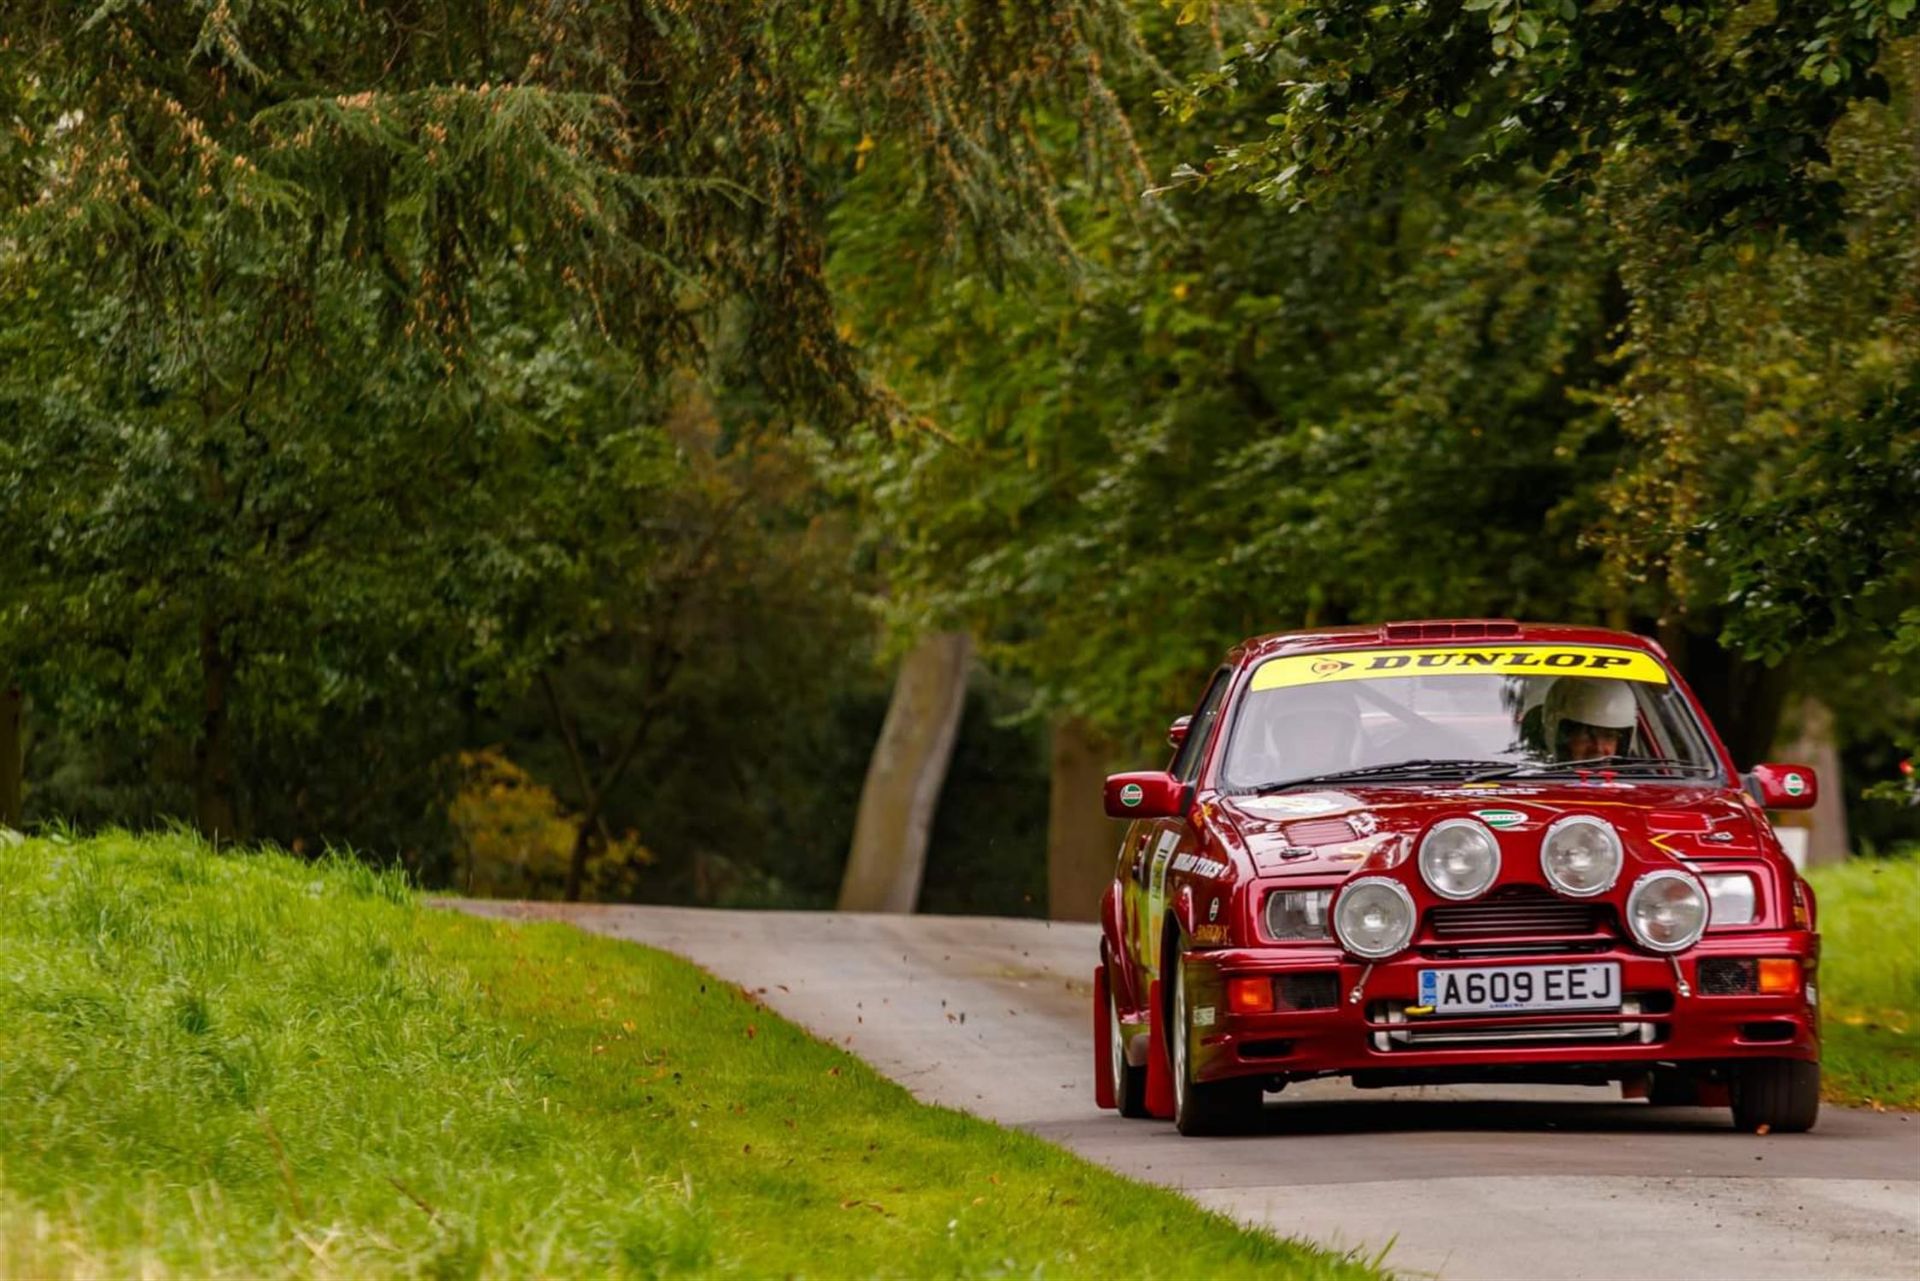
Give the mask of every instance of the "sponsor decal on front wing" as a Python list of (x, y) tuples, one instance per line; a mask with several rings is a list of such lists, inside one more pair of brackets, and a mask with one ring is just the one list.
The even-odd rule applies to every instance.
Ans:
[(1203, 877), (1217, 878), (1225, 874), (1229, 865), (1221, 861), (1202, 857), (1192, 851), (1176, 856), (1172, 863), (1172, 870), (1176, 872), (1190, 872)]

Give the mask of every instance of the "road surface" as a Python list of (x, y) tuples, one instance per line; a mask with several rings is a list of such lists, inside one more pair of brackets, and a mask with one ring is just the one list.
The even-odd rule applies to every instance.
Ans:
[(1127, 1120), (1093, 1107), (1090, 994), (1098, 927), (1024, 920), (708, 910), (617, 906), (459, 902), (454, 907), (510, 919), (555, 919), (674, 952), (757, 993), (773, 1009), (857, 1054), (928, 1102), (957, 1107), (1051, 1140), (1124, 1174), (1176, 1188), (1207, 1206), (1286, 1235), (1378, 1255), (1399, 1275), (1461, 1278), (1920, 1278), (1920, 1117), (1828, 1107), (1811, 1135), (1763, 1137), (1733, 1133), (1725, 1109), (1662, 1109), (1618, 1099), (1616, 1090), (1579, 1087), (1468, 1087), (1359, 1091), (1338, 1082), (1310, 1082), (1269, 1098), (1262, 1133), (1230, 1139), (1181, 1139), (1167, 1122)]

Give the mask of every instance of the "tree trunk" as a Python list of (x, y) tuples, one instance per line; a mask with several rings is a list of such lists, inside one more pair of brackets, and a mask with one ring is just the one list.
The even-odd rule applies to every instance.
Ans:
[(947, 772), (964, 705), (971, 648), (967, 633), (934, 633), (922, 638), (903, 660), (862, 792), (852, 846), (839, 897), (839, 909), (848, 911), (912, 912), (918, 899), (934, 810)]
[(1789, 671), (1786, 664), (1769, 666), (1739, 656), (1721, 647), (1710, 634), (1695, 632), (1678, 633), (1677, 629), (1661, 637), (1733, 756), (1737, 767), (1744, 771), (1765, 759), (1779, 728), (1789, 686)]
[(1808, 832), (1806, 859), (1808, 867), (1845, 861), (1850, 851), (1844, 780), (1830, 710), (1816, 699), (1807, 696), (1799, 705), (1795, 737), (1779, 749), (1778, 755), (1784, 760), (1811, 766), (1819, 782), (1819, 796), (1814, 809), (1780, 816), (1781, 824), (1804, 827)]
[(220, 624), (212, 619), (203, 620), (200, 630), (200, 652), (203, 698), (201, 728), (195, 747), (196, 817), (201, 832), (211, 840), (239, 838), (228, 693), (235, 658), (222, 643)]
[(23, 803), (24, 746), (22, 718), (23, 695), (19, 687), (0, 688), (0, 827), (18, 828), (22, 825)]
[(611, 846), (611, 837), (601, 808), (604, 791), (594, 786), (572, 722), (565, 713), (549, 673), (542, 671), (539, 681), (549, 713), (562, 739), (587, 814), (577, 824), (575, 841), (570, 854), (563, 892), (566, 902), (578, 902), (583, 891), (586, 865), (591, 853), (593, 837), (596, 833), (603, 849)]
[(1098, 919), (1101, 898), (1113, 876), (1119, 835), (1116, 824), (1106, 817), (1101, 791), (1111, 758), (1106, 745), (1086, 720), (1068, 715), (1054, 720), (1051, 737), (1048, 831), (1048, 914), (1052, 919), (1090, 921)]
[(587, 864), (591, 854), (598, 806), (594, 807), (595, 818), (587, 818), (577, 824), (574, 843), (570, 853), (567, 871), (563, 888), (563, 897), (566, 902), (579, 902), (584, 890), (584, 880)]

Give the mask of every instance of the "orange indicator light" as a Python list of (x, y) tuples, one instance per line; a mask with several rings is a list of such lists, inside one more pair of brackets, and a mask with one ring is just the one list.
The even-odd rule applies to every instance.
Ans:
[(1269, 1012), (1275, 1007), (1272, 980), (1264, 978), (1230, 978), (1227, 983), (1228, 1006), (1231, 1011), (1239, 1014)]
[(1758, 989), (1763, 994), (1793, 993), (1799, 990), (1801, 969), (1799, 961), (1794, 958), (1764, 957), (1758, 959)]

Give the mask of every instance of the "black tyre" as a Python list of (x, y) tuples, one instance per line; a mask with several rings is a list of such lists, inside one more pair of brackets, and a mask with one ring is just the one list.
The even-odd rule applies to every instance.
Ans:
[(1116, 1107), (1122, 1117), (1145, 1118), (1149, 1116), (1146, 1106), (1146, 1067), (1131, 1067), (1127, 1061), (1125, 1037), (1118, 1014), (1114, 969), (1107, 964), (1107, 978), (1108, 1070), (1112, 1078)]
[(1166, 1021), (1171, 1059), (1170, 1066), (1175, 1098), (1175, 1125), (1179, 1133), (1186, 1136), (1238, 1133), (1247, 1128), (1259, 1115), (1262, 1097), (1261, 1083), (1257, 1076), (1203, 1084), (1192, 1079), (1193, 1067), (1189, 1050), (1192, 1032), (1183, 968), (1176, 954), (1172, 965), (1173, 985), (1170, 1014)]
[(1738, 1065), (1732, 1073), (1731, 1104), (1735, 1128), (1749, 1133), (1764, 1128), (1773, 1133), (1795, 1133), (1810, 1130), (1818, 1118), (1820, 1099), (1820, 1067), (1819, 1062), (1780, 1059), (1754, 1061)]

